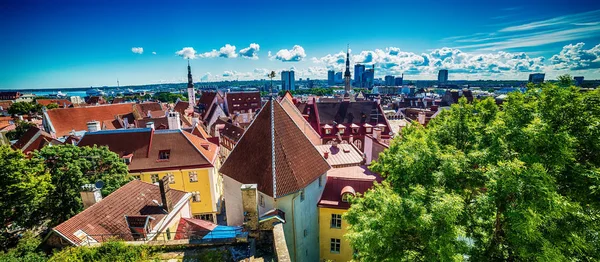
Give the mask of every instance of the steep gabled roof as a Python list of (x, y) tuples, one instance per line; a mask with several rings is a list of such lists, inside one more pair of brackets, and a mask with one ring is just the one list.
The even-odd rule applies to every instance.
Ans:
[[(101, 201), (95, 204), (59, 225), (52, 229), (57, 232), (78, 246), (83, 241), (75, 234), (80, 230), (98, 242), (102, 242), (113, 237), (120, 236), (121, 239), (128, 241), (133, 241), (130, 229), (127, 224), (125, 216), (151, 216), (151, 227), (155, 227), (159, 221), (167, 215), (164, 211), (162, 207), (156, 205), (153, 200), (161, 201), (161, 197), (159, 186), (137, 180), (133, 180), (115, 191)], [(169, 192), (174, 205), (181, 201), (187, 194), (183, 191), (172, 189)], [(105, 235), (104, 238), (99, 235)]]
[(36, 103), (41, 105), (44, 106), (48, 106), (48, 105), (53, 103), (58, 105), (61, 108), (65, 108), (70, 107), (72, 106), (72, 102), (70, 100), (66, 99), (38, 99), (37, 98)]
[[(268, 101), (261, 110), (235, 147), (220, 170), (220, 172), (243, 184), (258, 184), (258, 190), (270, 196), (281, 197), (301, 190), (330, 169), (329, 165), (283, 109), (279, 103)], [(275, 176), (275, 187), (273, 183), (273, 176)], [(273, 162), (273, 152), (275, 157)]]
[(30, 127), (25, 133), (13, 146), (14, 148), (19, 149), (26, 154), (35, 150), (39, 150), (45, 146), (50, 144), (54, 145), (63, 144), (57, 140), (52, 138), (50, 134), (36, 127)]

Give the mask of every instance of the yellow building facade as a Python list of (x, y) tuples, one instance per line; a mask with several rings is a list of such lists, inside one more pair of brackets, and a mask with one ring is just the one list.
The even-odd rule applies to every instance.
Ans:
[(348, 261), (352, 260), (354, 252), (348, 241), (344, 236), (347, 231), (347, 223), (343, 221), (342, 216), (346, 211), (346, 209), (342, 209), (319, 207), (319, 231), (320, 253), (320, 260), (323, 261), (336, 261), (334, 262)]
[(147, 172), (129, 172), (133, 177), (149, 183), (155, 183), (166, 176), (171, 176), (171, 181), (170, 188), (192, 193), (192, 197), (190, 203), (192, 217), (210, 221), (216, 223), (216, 215), (220, 213), (220, 208), (221, 202), (219, 198), (222, 196), (222, 178), (214, 167), (199, 169), (176, 169)]

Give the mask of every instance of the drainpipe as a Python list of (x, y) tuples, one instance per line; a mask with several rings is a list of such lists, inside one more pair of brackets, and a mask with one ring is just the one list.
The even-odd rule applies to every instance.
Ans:
[(294, 209), (295, 199), (301, 194), (297, 193), (296, 193), (292, 199), (292, 222), (293, 228), (292, 226), (293, 234), (293, 239), (294, 243), (293, 247), (294, 253), (294, 261), (298, 261), (297, 258), (296, 240), (295, 223), (295, 218), (294, 213), (295, 207)]

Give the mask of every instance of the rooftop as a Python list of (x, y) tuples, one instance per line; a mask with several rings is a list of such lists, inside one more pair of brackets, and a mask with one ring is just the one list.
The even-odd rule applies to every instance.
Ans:
[(357, 166), (364, 162), (363, 154), (352, 144), (339, 144), (335, 146), (327, 144), (328, 145), (316, 145), (316, 150), (317, 149), (323, 157), (327, 153), (326, 161), (334, 168), (349, 166)]
[(373, 186), (374, 182), (381, 182), (381, 177), (375, 173), (369, 171), (367, 167), (363, 166), (354, 166), (352, 167), (334, 169), (328, 173), (327, 180), (324, 190), (318, 203), (319, 208), (320, 207), (343, 209), (347, 209), (350, 207), (350, 203), (343, 201), (343, 194), (350, 194), (354, 195), (357, 193), (363, 194)]

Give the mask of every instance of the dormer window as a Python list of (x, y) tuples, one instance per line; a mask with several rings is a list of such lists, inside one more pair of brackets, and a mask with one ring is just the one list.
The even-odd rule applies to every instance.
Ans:
[(330, 134), (332, 133), (332, 129), (333, 127), (327, 124), (323, 126), (323, 128), (325, 132), (325, 134)]
[(372, 125), (368, 124), (364, 124), (365, 129), (366, 133), (372, 133)]
[(169, 160), (170, 156), (170, 150), (160, 150), (159, 153), (158, 160), (160, 161), (164, 161)]
[(345, 131), (346, 127), (344, 125), (340, 124), (337, 125), (338, 131), (339, 134), (343, 134)]
[(358, 134), (360, 126), (356, 125), (357, 124), (353, 124), (351, 125), (352, 133), (354, 134)]
[(343, 188), (341, 192), (342, 202), (348, 202), (350, 197), (355, 195), (355, 191), (351, 186), (347, 186)]

